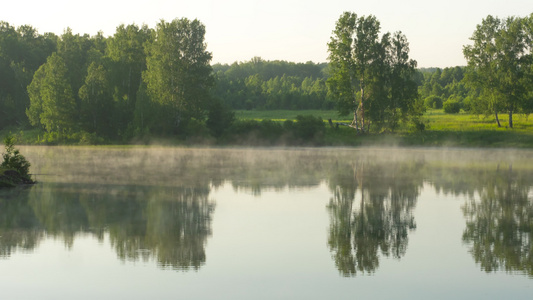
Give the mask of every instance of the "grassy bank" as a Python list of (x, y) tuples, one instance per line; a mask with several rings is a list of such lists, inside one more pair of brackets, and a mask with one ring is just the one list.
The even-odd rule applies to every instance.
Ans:
[[(335, 146), (361, 146), (370, 145), (393, 146), (464, 147), (520, 148), (533, 148), (533, 120), (525, 115), (515, 114), (513, 117), (514, 125), (512, 129), (507, 127), (507, 115), (500, 115), (500, 121), (503, 126), (498, 129), (494, 116), (481, 116), (464, 113), (456, 114), (445, 114), (442, 109), (433, 109), (427, 111), (424, 117), (426, 125), (426, 130), (418, 132), (410, 131), (408, 127), (400, 128), (395, 134), (373, 134), (356, 136), (353, 129), (344, 127), (338, 129), (326, 128), (325, 137), (325, 144)], [(304, 111), (283, 111), (236, 111), (236, 117), (240, 119), (250, 119), (259, 120), (270, 119), (278, 121), (292, 120), (298, 115), (310, 115), (321, 117), (325, 121), (330, 118), (335, 122), (350, 122), (349, 116), (340, 116), (334, 111), (318, 111), (314, 110)]]
[[(338, 116), (336, 111), (307, 110), (303, 111), (280, 110), (272, 111), (235, 111), (236, 118), (241, 121), (240, 126), (233, 128), (233, 136), (217, 141), (213, 138), (201, 138), (184, 141), (168, 138), (145, 138), (141, 141), (137, 140), (130, 141), (131, 144), (155, 144), (178, 145), (198, 144), (207, 145), (237, 145), (254, 146), (277, 145), (336, 146), (415, 146), (440, 147), (529, 148), (533, 148), (533, 120), (529, 119), (524, 115), (514, 115), (514, 129), (507, 128), (507, 115), (501, 115), (501, 128), (497, 128), (494, 116), (480, 116), (463, 113), (457, 114), (446, 114), (441, 110), (428, 110), (424, 116), (426, 131), (413, 131), (406, 127), (400, 128), (396, 133), (375, 133), (364, 135), (356, 135), (353, 129), (341, 126), (337, 129), (329, 126), (326, 120), (331, 119), (335, 122), (350, 122), (350, 116)], [(295, 120), (298, 115), (308, 115), (324, 119), (325, 129), (318, 135), (309, 140), (302, 138), (296, 142), (278, 127), (273, 126), (273, 123), (282, 124), (287, 120)], [(0, 139), (10, 132), (16, 135), (18, 144), (37, 144), (44, 134), (42, 131), (34, 129), (30, 130), (11, 129), (0, 130)], [(249, 129), (244, 137), (237, 132), (250, 126), (251, 122), (256, 122), (258, 134), (254, 136)], [(250, 122), (247, 126), (241, 122)], [(85, 144), (81, 140), (79, 144)], [(115, 142), (121, 144), (125, 142)]]

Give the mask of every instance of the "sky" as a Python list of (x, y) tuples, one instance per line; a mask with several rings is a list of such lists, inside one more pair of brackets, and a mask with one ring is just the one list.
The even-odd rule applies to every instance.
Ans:
[(523, 17), (533, 13), (533, 0), (451, 0), (441, 1), (421, 0), (320, 0), (226, 0), (222, 1), (210, 0), (95, 0), (87, 1), (57, 0), (26, 0), (3, 3), (0, 9), (0, 20), (8, 22), (11, 26), (32, 25), (39, 33), (52, 32), (61, 35), (68, 26), (76, 33), (94, 35), (101, 30), (105, 36), (111, 36), (120, 24), (146, 24), (153, 29), (160, 20), (170, 21), (177, 18), (199, 19), (206, 27), (207, 50), (213, 53), (213, 63), (228, 63), (247, 61), (254, 57), (260, 57), (266, 60), (284, 60), (294, 62), (326, 62), (328, 57), (327, 46), (336, 22), (344, 11), (354, 12), (360, 16), (374, 15), (381, 22), (381, 33), (400, 31), (406, 35), (410, 45), (410, 57), (418, 62), (418, 67), (450, 67), (467, 65), (462, 53), (463, 46), (468, 44), (477, 24), (489, 15), (505, 18), (509, 16)]

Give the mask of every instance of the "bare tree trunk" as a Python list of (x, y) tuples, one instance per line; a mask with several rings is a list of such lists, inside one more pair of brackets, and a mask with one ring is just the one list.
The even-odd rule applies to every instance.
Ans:
[(512, 117), (513, 115), (513, 111), (511, 108), (509, 111), (509, 128), (513, 128), (513, 121)]
[(495, 112), (495, 116), (498, 127), (501, 127), (501, 124), (498, 116), (498, 112), (496, 110)]
[(352, 123), (352, 124), (355, 128), (358, 132), (359, 131), (358, 124), (358, 118), (357, 114), (358, 106), (356, 105), (357, 103), (356, 104), (357, 99), (354, 98), (354, 119)]
[(364, 106), (365, 92), (364, 94), (365, 88), (364, 76), (364, 72), (363, 70), (363, 75), (361, 81), (361, 110), (362, 116), (361, 127), (363, 134), (365, 131), (365, 127)]

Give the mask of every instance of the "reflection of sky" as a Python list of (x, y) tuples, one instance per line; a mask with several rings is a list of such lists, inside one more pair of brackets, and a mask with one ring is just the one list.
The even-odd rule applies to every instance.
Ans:
[(249, 192), (236, 192), (229, 183), (211, 191), (210, 196), (216, 203), (212, 224), (212, 236), (207, 239), (205, 265), (197, 271), (181, 272), (159, 269), (153, 261), (123, 262), (118, 259), (107, 238), (100, 244), (91, 235), (81, 235), (75, 239), (72, 249), (67, 250), (61, 241), (49, 239), (42, 242), (33, 253), (13, 253), (11, 257), (0, 260), (0, 287), (2, 299), (352, 299), (360, 297), (366, 299), (476, 299), (530, 299), (533, 281), (525, 277), (497, 273), (485, 274), (476, 265), (461, 240), (465, 222), (460, 208), (465, 199), (436, 194), (431, 186), (426, 185), (422, 191), (414, 211), (417, 229), (410, 232), (407, 254), (400, 260), (380, 258), (380, 266), (372, 276), (359, 275), (353, 279), (340, 276), (332, 260), (327, 244), (329, 220), (326, 206), (332, 196), (326, 184), (311, 188), (264, 191), (258, 197)]

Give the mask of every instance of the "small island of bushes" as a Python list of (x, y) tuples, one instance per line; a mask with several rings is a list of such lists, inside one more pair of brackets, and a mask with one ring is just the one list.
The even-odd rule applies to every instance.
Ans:
[(9, 187), (14, 187), (23, 184), (31, 184), (36, 183), (31, 178), (29, 171), (31, 165), (24, 156), (20, 153), (18, 149), (15, 149), (15, 138), (9, 134), (4, 140), (5, 148), (5, 152), (3, 155), (3, 160), (0, 166), (0, 188)]

